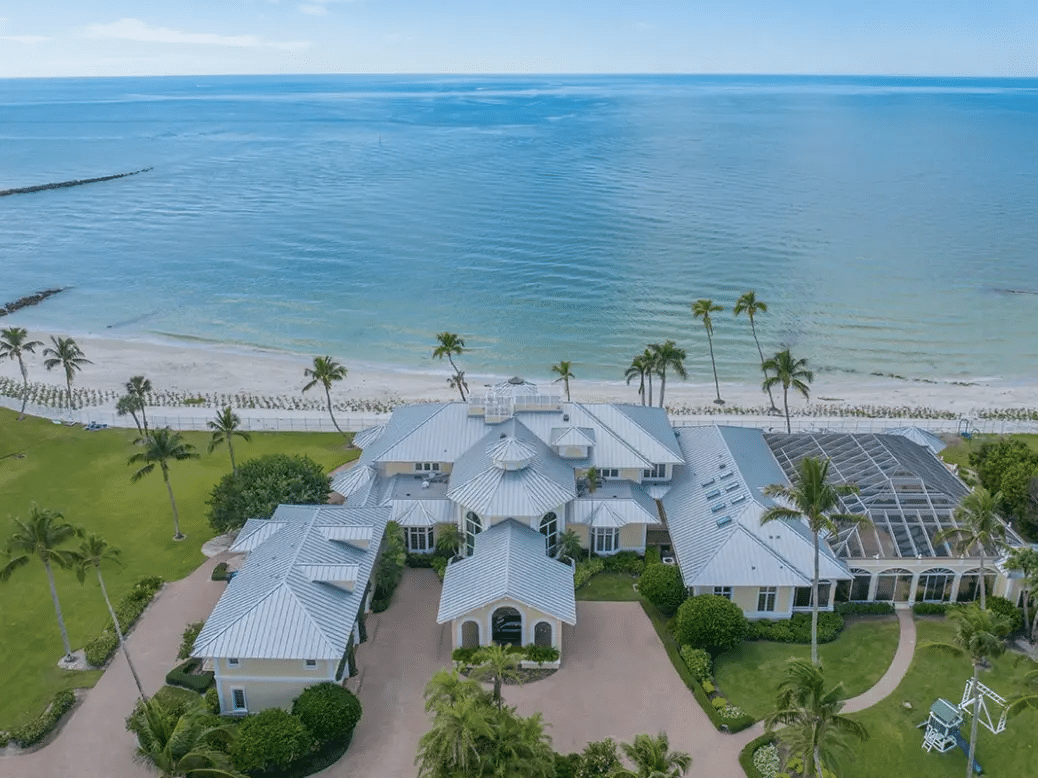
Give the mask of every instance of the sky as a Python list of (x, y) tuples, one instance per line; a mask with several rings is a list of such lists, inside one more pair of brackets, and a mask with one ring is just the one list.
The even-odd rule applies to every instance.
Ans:
[(625, 0), (206, 0), (0, 0), (0, 77), (22, 77), (310, 73), (659, 73), (870, 74), (1038, 77), (1038, 0)]

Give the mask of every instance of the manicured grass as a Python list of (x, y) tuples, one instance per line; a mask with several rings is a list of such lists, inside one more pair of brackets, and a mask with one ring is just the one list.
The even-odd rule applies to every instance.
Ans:
[[(853, 746), (854, 758), (846, 760), (840, 778), (888, 778), (892, 776), (926, 776), (930, 778), (960, 778), (965, 774), (966, 756), (958, 747), (945, 754), (922, 751), (923, 730), (915, 726), (926, 720), (930, 706), (941, 696), (956, 705), (961, 698), (966, 680), (973, 674), (968, 658), (950, 656), (924, 647), (927, 642), (951, 642), (954, 625), (945, 619), (917, 619), (918, 637), (917, 648), (908, 674), (892, 695), (875, 706), (852, 716), (868, 729), (871, 737), (866, 743)], [(1034, 776), (1038, 757), (1034, 736), (1038, 722), (1038, 711), (1029, 710), (1010, 720), (1004, 733), (995, 735), (980, 727), (976, 758), (989, 776)], [(997, 693), (1007, 698), (1022, 690), (1021, 677), (1037, 666), (1028, 660), (1020, 662), (1017, 654), (1008, 653), (994, 662), (992, 670), (981, 672), (981, 681)], [(969, 738), (969, 720), (967, 716), (962, 735)], [(912, 705), (911, 711), (902, 706), (905, 701)]]
[[(810, 645), (756, 641), (746, 642), (717, 658), (714, 667), (714, 675), (720, 689), (731, 702), (759, 719), (773, 710), (778, 685), (784, 677), (784, 668), (790, 657), (810, 659)], [(882, 677), (892, 660), (897, 647), (900, 633), (896, 617), (849, 620), (847, 626), (836, 640), (819, 646), (819, 656), (829, 684), (844, 682), (844, 698), (854, 697), (870, 688)]]
[[(172, 514), (164, 483), (158, 469), (136, 484), (129, 481), (134, 468), (127, 465), (136, 431), (111, 429), (91, 432), (30, 417), (19, 423), (15, 412), (0, 408), (0, 544), (12, 529), (7, 516), (25, 517), (32, 502), (62, 512), (67, 520), (99, 534), (122, 551), (124, 567), (104, 571), (112, 601), (117, 601), (140, 577), (157, 574), (170, 581), (184, 577), (204, 561), (199, 547), (213, 535), (207, 524), (205, 502), (214, 484), (231, 468), (225, 447), (207, 455), (208, 433), (188, 432), (184, 437), (195, 446), (202, 459), (172, 463), (170, 476), (186, 541), (173, 542)], [(0, 584), (0, 715), (0, 729), (12, 728), (39, 714), (58, 689), (93, 686), (100, 673), (69, 673), (55, 667), (62, 653), (61, 639), (42, 565), (37, 562), (15, 572), (6, 584)], [(346, 450), (342, 436), (335, 433), (253, 433), (251, 443), (236, 439), (235, 452), (239, 461), (271, 453), (306, 454), (329, 470), (358, 455), (358, 450)], [(108, 616), (95, 579), (81, 586), (71, 572), (56, 571), (56, 584), (73, 648), (80, 648), (103, 628)]]
[(592, 601), (638, 601), (640, 597), (634, 586), (637, 582), (637, 578), (625, 573), (615, 572), (602, 572), (593, 576), (586, 584), (576, 591), (575, 595), (577, 600)]
[[(965, 468), (970, 468), (968, 460), (970, 453), (984, 443), (997, 441), (1002, 436), (989, 434), (975, 436), (970, 440), (961, 439), (942, 450), (939, 456), (946, 462)], [(1003, 436), (1004, 437), (1023, 441), (1033, 450), (1038, 451), (1038, 434), (1030, 434), (1020, 433)]]

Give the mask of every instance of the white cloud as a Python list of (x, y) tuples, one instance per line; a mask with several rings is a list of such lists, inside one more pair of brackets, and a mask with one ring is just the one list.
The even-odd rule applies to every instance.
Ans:
[(21, 35), (12, 35), (8, 36), (0, 36), (0, 40), (4, 40), (26, 44), (32, 44), (51, 40), (51, 38), (47, 36)]
[(270, 42), (253, 35), (235, 35), (229, 36), (210, 33), (197, 33), (152, 26), (140, 20), (131, 18), (124, 18), (118, 21), (106, 24), (91, 24), (84, 30), (87, 37), (103, 39), (115, 39), (157, 43), (210, 45), (234, 47), (269, 47), (281, 49), (296, 49), (309, 47), (309, 41)]
[(328, 10), (325, 6), (317, 4), (305, 4), (298, 7), (302, 13), (315, 16), (324, 16), (328, 14)]

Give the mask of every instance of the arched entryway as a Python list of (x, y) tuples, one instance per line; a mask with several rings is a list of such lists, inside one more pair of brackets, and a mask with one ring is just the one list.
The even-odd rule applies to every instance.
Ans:
[(948, 602), (951, 597), (951, 592), (954, 579), (953, 571), (942, 568), (933, 568), (922, 573), (919, 577), (915, 598), (915, 602)]
[(475, 648), (479, 646), (479, 625), (476, 621), (470, 620), (463, 623), (462, 628), (462, 648)]
[(542, 621), (536, 624), (534, 631), (534, 644), (539, 647), (551, 647), (553, 635), (552, 624)]
[[(968, 602), (979, 600), (980, 596), (980, 573), (979, 569), (974, 569), (963, 574), (960, 581), (957, 597), (957, 602)], [(986, 593), (989, 597), (993, 592), (995, 581), (995, 575), (989, 570), (985, 568), (985, 575)]]
[(877, 578), (876, 601), (907, 602), (912, 594), (911, 588), (913, 575), (907, 570), (903, 569), (889, 569), (880, 573)]
[(491, 638), (494, 643), (510, 645), (522, 645), (522, 616), (516, 609), (508, 606), (501, 606), (494, 611), (492, 617), (492, 633)]

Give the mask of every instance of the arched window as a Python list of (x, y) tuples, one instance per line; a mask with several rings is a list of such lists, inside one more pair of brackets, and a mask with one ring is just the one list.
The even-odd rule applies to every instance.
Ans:
[(534, 644), (539, 647), (552, 647), (552, 627), (550, 623), (542, 621), (536, 624), (534, 631)]
[(540, 532), (546, 537), (546, 548), (548, 556), (554, 556), (558, 543), (558, 523), (556, 514), (552, 512), (545, 514), (540, 523)]
[(907, 602), (911, 594), (912, 573), (903, 569), (891, 569), (881, 572), (878, 577), (876, 600), (881, 601)]
[(463, 623), (462, 628), (462, 648), (475, 648), (479, 646), (479, 625), (476, 621), (468, 620)]
[(954, 573), (950, 570), (942, 568), (935, 568), (925, 571), (920, 575), (915, 596), (916, 602), (946, 602), (950, 600), (952, 587), (954, 580)]
[[(979, 600), (980, 596), (979, 575), (979, 569), (975, 569), (963, 574), (961, 578), (957, 598), (957, 602), (968, 602)], [(992, 594), (996, 576), (985, 568), (985, 576), (986, 592), (989, 597)]]
[(492, 641), (499, 644), (516, 645), (522, 645), (522, 616), (515, 608), (504, 606), (495, 610), (492, 616)]
[(475, 536), (481, 532), (483, 527), (479, 516), (470, 510), (465, 517), (465, 529), (466, 555), (472, 555), (474, 548)]

